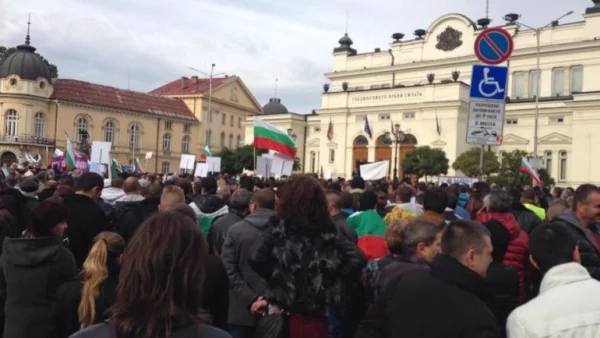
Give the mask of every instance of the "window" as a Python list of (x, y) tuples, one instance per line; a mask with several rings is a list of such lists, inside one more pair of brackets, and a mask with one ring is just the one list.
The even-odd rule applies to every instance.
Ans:
[(238, 118), (238, 128), (241, 128), (242, 126), (242, 118)]
[(319, 127), (315, 127), (314, 130), (314, 132), (320, 132), (321, 130), (321, 128)]
[(236, 145), (238, 148), (241, 144), (241, 137), (239, 134), (236, 139)]
[(529, 72), (529, 98), (535, 98), (538, 94), (539, 74), (540, 73), (536, 70)]
[(82, 117), (77, 120), (76, 125), (76, 141), (78, 142), (82, 142), (83, 138), (84, 133), (89, 133), (88, 130), (88, 125), (89, 127), (88, 120), (84, 117)]
[(191, 144), (190, 136), (186, 135), (182, 137), (182, 153), (189, 153), (190, 151), (190, 142)]
[(235, 118), (232, 114), (232, 116), (230, 116), (230, 126), (232, 127), (234, 126), (234, 122)]
[(212, 108), (211, 111), (209, 113), (209, 122), (212, 123), (213, 122), (212, 113)]
[(206, 137), (205, 144), (210, 147), (211, 145), (212, 131), (209, 129), (206, 133)]
[(169, 133), (165, 133), (163, 136), (162, 141), (163, 150), (166, 151), (170, 151), (171, 149), (171, 136)]
[(549, 176), (552, 176), (552, 151), (546, 151), (544, 154), (545, 168)]
[(191, 125), (189, 124), (184, 124), (183, 127), (183, 131), (187, 133), (189, 133), (191, 130)]
[(35, 114), (34, 119), (34, 136), (36, 139), (40, 139), (44, 137), (44, 133), (45, 115), (41, 112), (39, 112)]
[(406, 120), (415, 119), (415, 113), (413, 112), (404, 112), (403, 115), (403, 119)]
[(565, 151), (560, 151), (559, 154), (560, 161), (559, 172), (559, 180), (562, 181), (566, 181), (567, 179), (567, 152)]
[(388, 114), (381, 114), (378, 116), (380, 121), (390, 120), (390, 115)]
[(582, 92), (583, 90), (583, 66), (573, 66), (572, 68), (571, 66), (570, 81), (570, 87), (571, 93)]
[(168, 162), (162, 162), (161, 167), (161, 171), (164, 175), (165, 174), (169, 172), (170, 163)]
[(366, 115), (356, 115), (356, 122), (361, 122), (365, 120), (366, 119)]
[(140, 148), (139, 144), (140, 134), (140, 124), (136, 122), (135, 122), (130, 125), (128, 132), (129, 136), (129, 147), (132, 148), (138, 149)]
[(329, 152), (329, 163), (334, 163), (335, 161), (335, 149), (330, 149)]
[(234, 135), (230, 134), (228, 140), (228, 148), (232, 149), (233, 147), (233, 136)]
[(564, 117), (560, 116), (561, 117), (550, 117), (549, 120), (549, 124), (560, 124), (564, 123)]
[(519, 99), (524, 97), (524, 87), (525, 73), (523, 72), (517, 72), (513, 73), (513, 78), (512, 97), (515, 99)]
[(5, 116), (5, 136), (16, 136), (17, 134), (18, 118), (18, 114), (16, 110), (10, 109), (6, 111)]
[(517, 125), (518, 123), (518, 119), (507, 119), (506, 122), (507, 125)]
[(112, 121), (107, 121), (104, 126), (104, 133), (103, 138), (104, 142), (109, 142), (114, 143), (114, 139), (115, 131), (114, 122)]
[(172, 130), (172, 122), (170, 121), (165, 121), (165, 128), (163, 129), (168, 130)]
[(220, 145), (221, 147), (225, 147), (225, 134), (223, 131), (220, 136)]
[(556, 68), (552, 70), (552, 96), (561, 96), (565, 94), (564, 81), (564, 68)]
[(221, 120), (222, 125), (226, 125), (226, 115), (224, 112), (222, 115), (222, 122)]
[(316, 171), (316, 154), (314, 151), (310, 153), (310, 161), (311, 173), (315, 173)]

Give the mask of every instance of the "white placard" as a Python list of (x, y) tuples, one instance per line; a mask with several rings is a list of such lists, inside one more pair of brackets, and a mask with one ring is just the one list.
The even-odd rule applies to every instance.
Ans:
[(282, 154), (276, 153), (272, 156), (270, 172), (275, 175), (280, 175), (278, 176), (284, 175), (288, 176), (291, 175), (293, 168), (293, 163), (294, 163), (292, 158)]
[(196, 165), (194, 175), (194, 177), (206, 177), (208, 174), (209, 169), (208, 168), (208, 164), (204, 162), (197, 162)]
[(504, 121), (505, 103), (500, 101), (496, 102), (492, 101), (476, 100), (471, 100), (469, 107), (469, 112), (467, 130), (466, 143), (472, 144), (491, 145), (502, 145)]
[(257, 166), (256, 170), (256, 174), (263, 177), (269, 177), (271, 176), (270, 171), (270, 165), (271, 159), (267, 157), (257, 157), (257, 161), (256, 166)]
[(449, 185), (453, 184), (466, 185), (470, 186), (474, 183), (480, 181), (476, 178), (464, 177), (440, 177), (438, 181), (438, 185), (445, 183)]
[(192, 154), (182, 154), (181, 156), (180, 165), (180, 169), (193, 170), (194, 168), (196, 156)]
[(331, 169), (327, 168), (324, 170), (323, 179), (328, 180), (332, 178), (332, 174)]
[(145, 156), (145, 159), (151, 159), (153, 154), (153, 152), (147, 152)]
[(388, 160), (366, 164), (360, 165), (360, 175), (365, 181), (370, 180), (376, 180), (384, 178), (388, 176), (389, 165), (389, 161)]
[(102, 175), (106, 172), (106, 167), (104, 164), (100, 164), (95, 162), (89, 162), (89, 171), (92, 172)]
[(106, 164), (110, 162), (110, 154), (112, 143), (110, 142), (105, 142), (93, 141), (92, 144), (90, 161), (97, 163), (106, 163)]
[(221, 158), (219, 157), (206, 157), (206, 163), (208, 166), (208, 171), (211, 172), (216, 173), (221, 171)]

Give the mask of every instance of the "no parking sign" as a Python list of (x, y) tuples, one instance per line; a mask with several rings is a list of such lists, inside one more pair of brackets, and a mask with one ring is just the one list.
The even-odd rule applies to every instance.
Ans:
[(480, 33), (476, 39), (474, 46), (475, 53), (479, 60), (486, 64), (495, 65), (502, 63), (509, 59), (513, 51), (514, 45), (511, 35), (505, 30), (501, 28), (489, 28)]

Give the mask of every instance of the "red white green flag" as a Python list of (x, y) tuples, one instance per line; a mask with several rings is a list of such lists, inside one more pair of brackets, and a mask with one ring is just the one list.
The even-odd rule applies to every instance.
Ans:
[(328, 140), (332, 141), (334, 134), (334, 129), (331, 118), (330, 119), (330, 120), (327, 132), (327, 136)]
[(295, 159), (295, 157), (297, 150), (296, 144), (291, 137), (271, 124), (267, 122), (254, 117), (254, 147), (262, 149), (273, 150)]
[(202, 152), (201, 157), (200, 155), (201, 160), (206, 160), (207, 157), (212, 157), (212, 154), (208, 145), (206, 145)]
[(69, 137), (65, 130), (64, 132), (66, 139), (66, 144), (65, 159), (66, 165), (68, 169), (76, 169), (75, 157), (76, 155), (73, 146)]

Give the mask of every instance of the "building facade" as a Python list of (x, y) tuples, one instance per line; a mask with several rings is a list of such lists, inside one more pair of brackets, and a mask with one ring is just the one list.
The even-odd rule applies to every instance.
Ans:
[[(444, 150), (451, 163), (462, 153), (477, 145), (466, 144), (466, 129), (468, 113), (471, 67), (479, 63), (473, 51), (475, 39), (484, 28), (463, 15), (450, 14), (438, 18), (425, 30), (416, 30), (414, 40), (405, 40), (403, 34), (394, 34), (388, 49), (359, 53), (351, 47), (353, 43), (347, 33), (333, 51), (333, 70), (325, 75), (329, 81), (324, 85), (320, 108), (312, 115), (307, 115), (303, 124), (284, 114), (266, 114), (262, 118), (284, 129), (292, 128), (296, 134), (305, 135), (304, 140), (298, 139), (299, 152), (303, 154), (303, 171), (317, 173), (327, 169), (334, 176), (348, 177), (360, 163), (394, 159), (395, 147), (385, 135), (397, 123), (405, 134), (396, 165), (400, 168), (403, 157), (416, 146), (428, 146)], [(514, 23), (503, 26), (513, 37), (515, 46), (512, 57), (505, 64), (510, 71), (502, 145), (488, 148), (500, 154), (517, 149), (533, 152), (537, 76), (541, 80), (538, 121), (537, 155), (558, 185), (577, 185), (589, 182), (600, 183), (600, 157), (594, 156), (593, 148), (600, 144), (600, 80), (600, 64), (596, 61), (600, 56), (600, 3), (586, 10), (583, 21), (565, 24), (555, 22), (540, 30), (540, 76), (536, 70), (538, 48), (535, 30), (524, 29)], [(369, 121), (372, 139), (364, 132), (365, 118)], [(329, 139), (327, 133), (330, 120), (334, 128), (333, 138)], [(249, 120), (246, 141), (252, 142), (251, 124)], [(450, 169), (449, 175), (462, 175)]]

